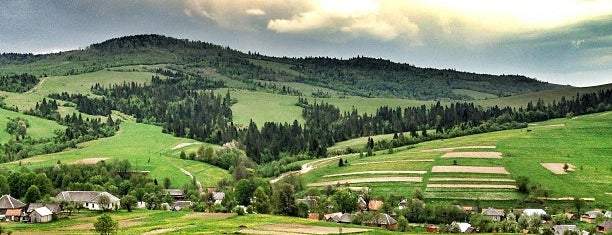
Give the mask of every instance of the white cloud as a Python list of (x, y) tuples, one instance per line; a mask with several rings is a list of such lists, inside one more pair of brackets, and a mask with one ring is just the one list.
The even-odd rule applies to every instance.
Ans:
[(248, 9), (244, 12), (249, 15), (259, 16), (266, 15), (265, 11), (262, 10), (257, 8), (250, 8), (252, 9)]

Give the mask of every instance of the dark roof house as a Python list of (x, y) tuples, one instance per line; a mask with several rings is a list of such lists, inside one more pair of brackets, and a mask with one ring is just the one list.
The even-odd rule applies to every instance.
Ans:
[(501, 217), (502, 219), (505, 215), (503, 209), (495, 209), (490, 207), (486, 209), (482, 209), (482, 213), (484, 216), (488, 216), (492, 218), (493, 221), (501, 221)]
[[(108, 209), (116, 209), (120, 208), (120, 199), (117, 197), (107, 192), (99, 191), (64, 191), (59, 193), (54, 197), (58, 201), (64, 201), (62, 200), (68, 201), (82, 203), (84, 207), (90, 210), (101, 210), (105, 208)], [(110, 198), (110, 205), (100, 205), (97, 200), (104, 195)]]
[(26, 204), (14, 198), (9, 195), (2, 195), (0, 198), (0, 214), (2, 214), (8, 209), (25, 208), (26, 206)]
[(555, 235), (565, 235), (563, 234), (567, 231), (574, 231), (578, 232), (579, 231), (576, 225), (554, 225), (552, 228), (554, 232)]
[(184, 191), (181, 189), (162, 189), (163, 195), (169, 194), (176, 200), (184, 199), (185, 198)]
[(606, 221), (601, 223), (596, 226), (596, 232), (599, 234), (609, 234), (612, 230), (612, 221)]

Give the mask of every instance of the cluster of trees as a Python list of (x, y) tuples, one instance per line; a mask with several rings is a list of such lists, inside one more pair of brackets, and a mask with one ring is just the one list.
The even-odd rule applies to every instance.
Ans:
[(92, 115), (105, 116), (109, 116), (112, 111), (111, 103), (104, 97), (100, 98), (90, 98), (84, 95), (80, 94), (70, 94), (66, 92), (60, 93), (53, 93), (48, 95), (49, 98), (71, 102), (76, 104), (76, 109), (81, 112)]
[(30, 74), (24, 73), (22, 74), (17, 74), (4, 76), (0, 76), (0, 90), (4, 91), (13, 92), (25, 92), (33, 88), (37, 83), (38, 85), (39, 79), (35, 76)]

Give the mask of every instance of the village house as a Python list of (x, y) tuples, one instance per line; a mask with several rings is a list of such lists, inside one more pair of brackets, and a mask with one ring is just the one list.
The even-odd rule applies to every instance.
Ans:
[(14, 198), (9, 195), (2, 195), (0, 198), (0, 220), (17, 221), (19, 221), (23, 210), (26, 206), (26, 204)]
[(180, 211), (185, 208), (189, 208), (193, 207), (193, 202), (189, 201), (176, 201), (173, 205), (172, 210), (175, 211)]
[(396, 230), (398, 226), (398, 224), (396, 220), (389, 215), (385, 213), (381, 213), (377, 215), (371, 220), (366, 222), (367, 225), (374, 227), (379, 227), (390, 230)]
[[(55, 198), (56, 201), (66, 201), (78, 203), (82, 204), (86, 208), (90, 210), (103, 210), (104, 208), (109, 209), (120, 209), (120, 199), (117, 197), (107, 192), (97, 191), (63, 191), (56, 195)], [(99, 205), (99, 198), (104, 195), (110, 199), (110, 203), (107, 205)]]
[(599, 234), (610, 234), (610, 233), (612, 230), (612, 221), (608, 220), (608, 221), (603, 222), (597, 225), (596, 228), (596, 233)]
[(578, 232), (579, 230), (576, 225), (554, 225), (552, 228), (553, 231), (555, 235), (565, 235), (563, 234), (567, 231), (573, 231)]
[(223, 192), (214, 192), (213, 194), (214, 204), (216, 205), (220, 205), (225, 197), (225, 193)]
[(482, 214), (485, 216), (491, 217), (492, 220), (496, 222), (500, 221), (505, 217), (505, 213), (503, 209), (495, 209), (490, 207), (486, 209), (482, 209)]
[(163, 189), (162, 192), (163, 195), (167, 195), (168, 194), (176, 201), (185, 199), (185, 195), (183, 190), (181, 189)]
[(43, 206), (43, 207), (36, 208), (30, 215), (30, 222), (35, 223), (43, 223), (50, 222), (52, 219), (52, 214), (53, 214), (49, 208)]
[(296, 200), (297, 204), (302, 203), (306, 204), (310, 208), (316, 207), (318, 199), (318, 197), (312, 196), (305, 196), (304, 198)]
[(522, 215), (526, 216), (530, 216), (535, 214), (536, 215), (540, 216), (547, 215), (547, 214), (544, 210), (540, 209), (525, 209), (522, 211)]
[(592, 211), (588, 211), (586, 212), (580, 217), (580, 221), (588, 223), (593, 223), (599, 214), (603, 214), (601, 210), (594, 210)]

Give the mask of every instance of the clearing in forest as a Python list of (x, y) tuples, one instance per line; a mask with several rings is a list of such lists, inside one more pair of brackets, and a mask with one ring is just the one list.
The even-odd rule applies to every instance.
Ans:
[(550, 171), (555, 174), (567, 174), (567, 172), (568, 171), (573, 171), (575, 170), (575, 166), (571, 164), (568, 163), (568, 168), (566, 172), (566, 170), (564, 170), (564, 167), (566, 163), (541, 163), (539, 164)]
[(422, 177), (379, 177), (375, 178), (367, 178), (349, 179), (323, 182), (311, 183), (306, 186), (312, 187), (323, 186), (342, 184), (360, 183), (364, 183), (397, 182), (422, 182)]
[(110, 158), (85, 158), (87, 159), (82, 159), (74, 162), (73, 164), (86, 164), (84, 165), (94, 164), (101, 161), (104, 161)]
[(515, 189), (518, 188), (514, 185), (497, 185), (477, 184), (429, 184), (428, 183), (427, 188), (465, 188), (486, 189)]
[(511, 174), (503, 167), (493, 167), (473, 166), (434, 166), (431, 171), (433, 173), (472, 173), (493, 174)]
[(321, 176), (324, 178), (340, 176), (358, 175), (365, 174), (425, 174), (428, 172), (426, 171), (363, 171), (359, 172), (351, 172), (349, 173), (333, 174)]
[(494, 149), (497, 147), (495, 146), (462, 146), (458, 147), (451, 147), (443, 148), (431, 149), (421, 150), (421, 152), (448, 152), (453, 151), (459, 149)]
[(501, 159), (502, 157), (502, 153), (500, 152), (449, 152), (441, 156), (441, 158), (488, 158)]

